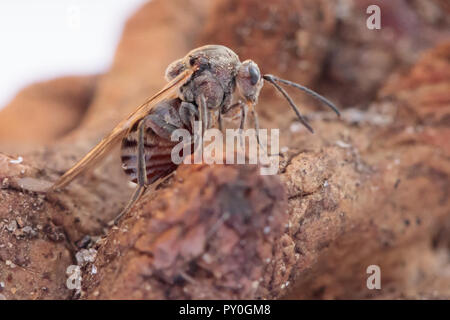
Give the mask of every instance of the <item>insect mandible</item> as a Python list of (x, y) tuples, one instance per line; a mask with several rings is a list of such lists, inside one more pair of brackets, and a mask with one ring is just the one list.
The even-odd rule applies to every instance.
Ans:
[(280, 85), (288, 85), (301, 90), (319, 100), (329, 107), (339, 116), (339, 112), (335, 105), (321, 95), (299, 84), (268, 74), (262, 75), (256, 63), (251, 60), (240, 61), (238, 56), (229, 48), (219, 45), (206, 45), (190, 51), (184, 58), (175, 61), (167, 67), (165, 77), (168, 82), (165, 87), (145, 102), (120, 123), (99, 143), (51, 186), (50, 191), (63, 188), (84, 171), (94, 165), (118, 143), (122, 141), (122, 164), (125, 172), (137, 186), (129, 202), (115, 220), (117, 222), (136, 202), (142, 196), (149, 185), (173, 172), (177, 166), (171, 160), (171, 149), (177, 143), (170, 140), (173, 131), (182, 128), (192, 132), (194, 121), (199, 121), (203, 130), (211, 128), (217, 119), (219, 130), (223, 129), (223, 116), (232, 110), (240, 109), (241, 114), (240, 129), (244, 129), (248, 112), (252, 113), (258, 141), (259, 123), (255, 107), (264, 82), (269, 82), (284, 96), (296, 114), (299, 120), (310, 132), (314, 131), (302, 115), (292, 99)]

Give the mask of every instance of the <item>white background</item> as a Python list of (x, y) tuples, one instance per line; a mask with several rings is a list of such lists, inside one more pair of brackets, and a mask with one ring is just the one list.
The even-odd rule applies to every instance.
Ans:
[(98, 73), (107, 69), (110, 65), (125, 22), (146, 0), (1, 0), (0, 5), (0, 109), (9, 102), (21, 88), (38, 80), (45, 80), (66, 75), (77, 75)]

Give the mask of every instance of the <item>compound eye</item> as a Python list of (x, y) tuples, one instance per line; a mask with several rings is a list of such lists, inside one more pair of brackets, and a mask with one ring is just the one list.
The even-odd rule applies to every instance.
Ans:
[(258, 68), (252, 65), (250, 65), (249, 68), (250, 79), (250, 83), (253, 85), (256, 85), (258, 82), (260, 78), (260, 74)]
[(192, 68), (195, 64), (197, 59), (196, 58), (191, 56), (189, 59), (189, 64)]

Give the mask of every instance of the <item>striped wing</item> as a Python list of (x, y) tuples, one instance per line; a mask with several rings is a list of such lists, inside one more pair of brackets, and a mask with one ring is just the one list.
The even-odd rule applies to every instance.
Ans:
[(70, 169), (53, 184), (48, 190), (51, 191), (62, 188), (69, 184), (70, 182), (87, 169), (93, 166), (115, 146), (128, 132), (135, 123), (143, 119), (156, 104), (167, 99), (176, 98), (178, 89), (188, 81), (194, 72), (196, 70), (190, 69), (183, 72), (171, 81), (161, 90), (141, 105), (126, 118), (119, 123), (108, 135)]

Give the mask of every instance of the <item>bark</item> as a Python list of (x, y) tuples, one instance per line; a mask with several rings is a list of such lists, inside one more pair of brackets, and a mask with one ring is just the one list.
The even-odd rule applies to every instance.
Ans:
[[(449, 194), (450, 45), (448, 39), (448, 18), (441, 13), (448, 9), (442, 1), (423, 3), (400, 1), (382, 8), (386, 23), (382, 33), (392, 37), (377, 36), (365, 28), (365, 5), (351, 1), (222, 1), (154, 1), (144, 6), (128, 21), (111, 69), (103, 76), (56, 80), (28, 88), (0, 113), (0, 127), (24, 129), (1, 130), (0, 183), (0, 294), (9, 299), (127, 298), (131, 299), (338, 298), (449, 298), (450, 207)], [(180, 165), (174, 176), (146, 195), (116, 228), (107, 224), (120, 211), (132, 192), (114, 151), (98, 168), (74, 181), (66, 190), (51, 194), (33, 192), (62, 174), (122, 118), (164, 84), (164, 70), (168, 63), (197, 46), (208, 43), (225, 44), (237, 52), (243, 60), (251, 57), (265, 73), (272, 73), (316, 88), (322, 94), (333, 97), (343, 111), (341, 120), (327, 111), (316, 111), (316, 102), (293, 93), (316, 132), (313, 136), (300, 126), (286, 102), (271, 88), (265, 88), (257, 106), (263, 128), (280, 128), (280, 175), (261, 176), (257, 165)], [(66, 267), (78, 263), (82, 268), (82, 290), (77, 293), (66, 288)], [(366, 283), (368, 265), (379, 265), (382, 271), (382, 290), (367, 290)], [(34, 109), (42, 110), (39, 118), (20, 116)], [(57, 125), (52, 122), (56, 114), (61, 120)], [(417, 27), (425, 32), (417, 38)]]

